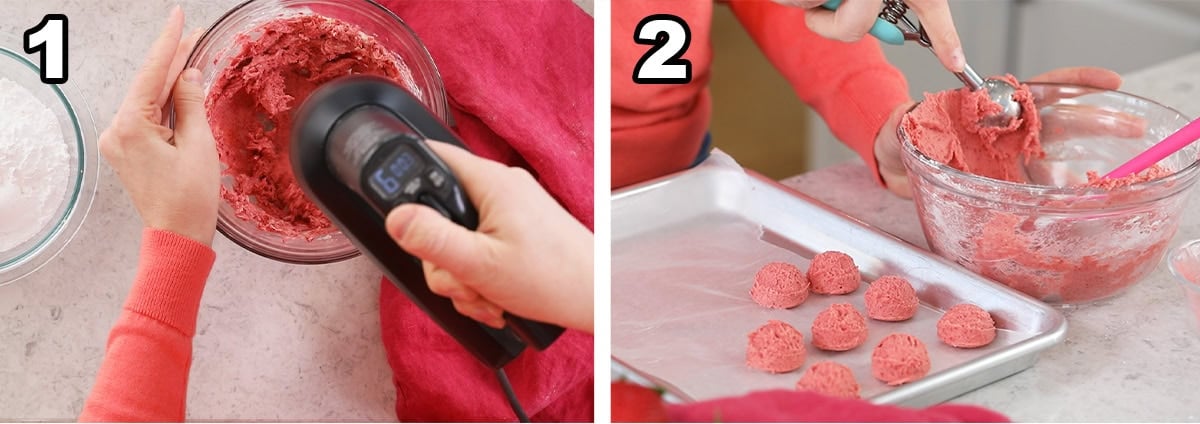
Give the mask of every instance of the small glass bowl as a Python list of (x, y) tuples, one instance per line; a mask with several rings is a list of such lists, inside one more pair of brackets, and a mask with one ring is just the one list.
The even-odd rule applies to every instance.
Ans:
[[(1087, 303), (1117, 295), (1153, 271), (1175, 233), (1192, 187), (1200, 174), (1200, 144), (1194, 144), (1159, 162), (1171, 173), (1165, 177), (1110, 191), (1078, 187), (1088, 169), (1106, 173), (1190, 122), (1183, 114), (1158, 103), (1126, 93), (1059, 84), (1029, 84), (1044, 124), (1041, 133), (1046, 157), (1025, 167), (1033, 181), (1054, 181), (1054, 185), (1021, 184), (969, 174), (936, 161), (917, 150), (903, 129), (899, 131), (905, 164), (922, 228), (932, 251), (971, 270), (1048, 303), (1071, 305)], [(1135, 116), (1145, 121), (1145, 132), (1141, 137), (1124, 138), (1093, 130), (1121, 116)]]
[(56, 117), (68, 149), (68, 185), (50, 220), (25, 242), (0, 253), (0, 286), (16, 281), (36, 271), (60, 253), (73, 239), (89, 212), (94, 198), (98, 181), (98, 160), (96, 128), (88, 107), (80, 93), (71, 82), (57, 85), (48, 85), (40, 81), (39, 68), (34, 59), (5, 47), (0, 47), (0, 76), (14, 82), (28, 90), (44, 105), (52, 109)]
[[(249, 0), (231, 9), (204, 33), (188, 59), (187, 66), (201, 71), (206, 92), (238, 52), (237, 38), (244, 33), (253, 37), (260, 26), (274, 19), (311, 14), (333, 18), (356, 27), (377, 40), (381, 45), (395, 54), (399, 61), (408, 67), (418, 92), (414, 94), (438, 117), (445, 121), (449, 118), (449, 109), (440, 75), (427, 50), (412, 30), (398, 16), (372, 0)], [(303, 237), (288, 237), (258, 228), (257, 224), (237, 217), (233, 208), (223, 199), (218, 212), (218, 230), (229, 239), (244, 248), (262, 256), (284, 262), (302, 264), (318, 264), (335, 262), (355, 257), (360, 253), (346, 236), (335, 229), (309, 240)], [(233, 178), (222, 174), (222, 184), (227, 188), (233, 188)]]
[(1168, 268), (1183, 291), (1190, 307), (1191, 314), (1196, 318), (1192, 323), (1194, 329), (1200, 330), (1200, 239), (1186, 242), (1170, 251), (1166, 258)]

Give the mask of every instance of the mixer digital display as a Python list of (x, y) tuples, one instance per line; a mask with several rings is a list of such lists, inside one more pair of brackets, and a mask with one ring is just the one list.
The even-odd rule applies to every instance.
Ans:
[(380, 166), (371, 176), (370, 183), (378, 194), (385, 199), (395, 198), (406, 184), (405, 183), (419, 166), (418, 159), (414, 153), (406, 148), (402, 148)]

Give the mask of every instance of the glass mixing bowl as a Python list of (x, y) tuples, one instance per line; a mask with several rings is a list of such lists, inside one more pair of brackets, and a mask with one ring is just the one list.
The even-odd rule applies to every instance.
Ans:
[[(32, 93), (40, 103), (53, 111), (67, 147), (68, 156), (67, 171), (69, 175), (62, 199), (55, 208), (51, 218), (24, 242), (0, 252), (0, 286), (13, 282), (36, 271), (61, 252), (74, 237), (89, 211), (94, 198), (98, 180), (98, 161), (96, 129), (88, 108), (81, 95), (70, 82), (58, 85), (48, 85), (40, 82), (39, 69), (35, 59), (4, 47), (0, 47), (0, 77), (14, 82)], [(5, 45), (20, 45), (6, 40)], [(0, 176), (0, 186), (4, 182)], [(31, 187), (18, 187), (25, 190)]]
[[(1147, 99), (1120, 92), (1056, 84), (1030, 84), (1044, 124), (1041, 133), (1046, 159), (1034, 161), (1025, 167), (1029, 177), (1046, 185), (1020, 184), (968, 174), (934, 160), (919, 152), (902, 129), (899, 134), (905, 164), (922, 228), (932, 251), (973, 271), (1051, 304), (1078, 304), (1100, 300), (1120, 293), (1154, 270), (1175, 233), (1190, 191), (1200, 172), (1200, 145), (1194, 144), (1160, 162), (1170, 173), (1162, 178), (1108, 191), (1078, 187), (1086, 180), (1085, 171), (1093, 170), (1103, 175), (1190, 122), (1177, 111)], [(1141, 117), (1146, 131), (1139, 137), (1128, 137), (1097, 130), (1129, 116)]]
[[(423, 44), (405, 23), (389, 10), (370, 0), (249, 0), (231, 9), (203, 34), (189, 58), (186, 66), (200, 69), (206, 92), (238, 51), (237, 38), (244, 33), (253, 39), (259, 26), (271, 20), (305, 14), (316, 14), (346, 22), (373, 37), (411, 71), (413, 93), (437, 116), (448, 122), (449, 111), (440, 74)], [(239, 218), (228, 202), (221, 201), (217, 227), (220, 232), (235, 243), (257, 254), (284, 262), (304, 264), (329, 263), (356, 257), (359, 253), (346, 236), (335, 229), (310, 240), (303, 237), (288, 237), (258, 228), (257, 224)], [(222, 174), (222, 184), (227, 188), (233, 188), (233, 177)]]

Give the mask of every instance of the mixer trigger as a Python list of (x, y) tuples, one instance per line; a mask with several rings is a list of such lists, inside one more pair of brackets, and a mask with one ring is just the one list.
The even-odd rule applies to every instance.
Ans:
[(453, 220), (453, 215), (433, 196), (429, 194), (423, 194), (417, 199), (420, 203), (432, 208), (444, 216), (448, 218)]

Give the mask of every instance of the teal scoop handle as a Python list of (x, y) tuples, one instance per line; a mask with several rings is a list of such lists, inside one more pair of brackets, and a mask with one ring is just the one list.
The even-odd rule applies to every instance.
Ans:
[[(902, 31), (895, 25), (881, 18), (877, 18), (869, 32), (873, 36), (883, 42), (894, 45), (901, 45), (905, 42), (905, 37)], [(829, 10), (836, 10), (843, 2), (843, 0), (829, 0), (821, 6)]]

